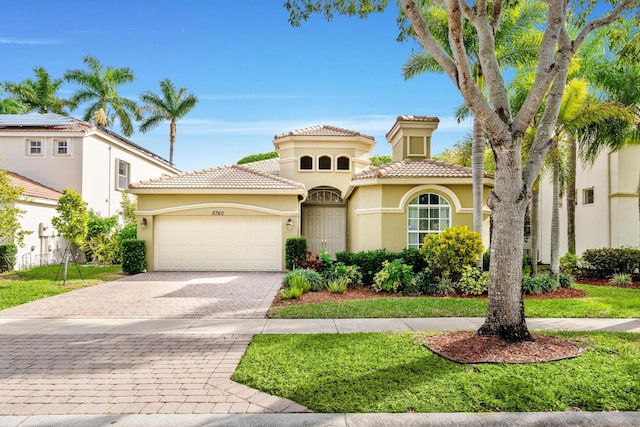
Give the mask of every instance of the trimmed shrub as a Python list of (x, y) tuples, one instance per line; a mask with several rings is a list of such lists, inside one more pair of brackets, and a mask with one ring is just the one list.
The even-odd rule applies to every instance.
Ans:
[(16, 262), (17, 252), (17, 245), (10, 243), (12, 244), (4, 244), (0, 245), (0, 272), (4, 272), (9, 271), (13, 268)]
[(395, 260), (383, 262), (383, 267), (379, 272), (375, 274), (373, 287), (377, 292), (381, 291), (402, 292), (405, 287), (413, 288), (415, 280), (412, 268), (410, 265), (403, 264), (401, 259), (395, 259)]
[(482, 295), (488, 291), (489, 276), (488, 272), (482, 272), (476, 268), (467, 266), (463, 272), (459, 281), (455, 285), (456, 290), (461, 294), (466, 295)]
[(296, 267), (301, 261), (306, 259), (307, 241), (305, 237), (298, 237), (296, 238), (289, 238), (286, 240), (285, 257), (286, 268), (290, 270)]
[(606, 279), (617, 274), (634, 274), (640, 267), (640, 249), (626, 248), (603, 248), (599, 249), (589, 249), (584, 252), (583, 257), (586, 264), (581, 270), (581, 274), (589, 278)]
[(347, 265), (354, 265), (358, 267), (362, 275), (362, 281), (364, 285), (371, 286), (373, 285), (375, 276), (382, 268), (384, 261), (390, 261), (397, 258), (396, 254), (390, 253), (383, 249), (369, 251), (356, 253), (344, 252), (336, 253), (336, 258), (338, 262), (341, 262)]
[(130, 239), (122, 241), (122, 266), (123, 272), (130, 274), (136, 274), (145, 271), (146, 267), (146, 262), (145, 255), (146, 251), (145, 246), (145, 241), (143, 240)]
[(547, 274), (543, 275), (539, 275), (531, 277), (523, 277), (522, 284), (522, 290), (523, 294), (528, 295), (537, 295), (557, 290), (559, 286), (558, 280), (554, 279), (551, 275)]
[(447, 277), (456, 282), (459, 280), (466, 266), (475, 266), (479, 258), (483, 252), (482, 239), (479, 233), (475, 232), (464, 226), (449, 227), (437, 234), (429, 234), (425, 237), (424, 242), (420, 250), (427, 264), (427, 268), (433, 276), (440, 277)]
[(305, 281), (309, 283), (309, 289), (313, 292), (317, 292), (323, 289), (324, 285), (324, 279), (322, 275), (314, 270), (308, 269), (297, 268), (297, 269), (292, 270), (285, 275), (283, 279), (283, 283), (287, 288), (291, 286), (296, 277), (303, 277)]
[(579, 257), (571, 253), (567, 253), (560, 258), (560, 273), (568, 274), (573, 276), (577, 276), (580, 272), (580, 265), (582, 264), (583, 260)]
[(399, 253), (395, 257), (403, 260), (404, 264), (411, 265), (414, 273), (418, 273), (425, 270), (427, 267), (427, 263), (424, 257), (417, 248), (406, 248)]

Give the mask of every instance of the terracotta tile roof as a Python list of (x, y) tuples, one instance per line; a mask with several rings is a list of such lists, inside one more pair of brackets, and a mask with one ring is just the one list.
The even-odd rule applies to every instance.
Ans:
[(439, 117), (423, 116), (406, 115), (402, 115), (397, 117), (396, 121), (406, 121), (427, 122), (439, 122)]
[[(431, 159), (425, 160), (404, 160), (396, 161), (380, 166), (367, 168), (353, 175), (352, 180), (376, 179), (426, 177), (453, 178), (472, 178), (472, 169), (470, 168)], [(492, 178), (492, 176), (485, 173), (485, 177)]]
[(10, 181), (13, 186), (21, 187), (24, 189), (23, 196), (30, 198), (37, 198), (57, 201), (63, 194), (51, 188), (29, 179), (23, 176), (13, 172), (7, 171), (7, 175)]
[(250, 168), (268, 175), (280, 176), (280, 166), (278, 158), (273, 158), (244, 164), (243, 166)]
[(130, 189), (203, 189), (218, 190), (223, 189), (254, 190), (287, 190), (304, 189), (303, 184), (260, 171), (244, 165), (231, 165), (186, 173), (174, 176), (165, 176), (161, 178), (143, 181), (130, 185)]
[(319, 125), (276, 135), (273, 139), (278, 139), (291, 136), (345, 136), (350, 137), (357, 136), (376, 141), (373, 136), (365, 135), (355, 131), (327, 125)]

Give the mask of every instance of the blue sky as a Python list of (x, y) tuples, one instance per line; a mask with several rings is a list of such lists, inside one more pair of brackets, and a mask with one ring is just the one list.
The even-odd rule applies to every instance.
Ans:
[[(159, 91), (158, 81), (166, 78), (196, 94), (201, 100), (191, 113), (179, 122), (174, 158), (177, 167), (186, 171), (231, 164), (248, 154), (273, 151), (273, 135), (315, 125), (335, 125), (374, 136), (377, 142), (374, 154), (390, 154), (391, 150), (384, 137), (399, 114), (438, 116), (442, 122), (433, 137), (432, 153), (436, 153), (462, 139), (471, 129), (470, 123), (456, 124), (452, 110), (463, 102), (454, 86), (445, 76), (429, 74), (407, 82), (403, 80), (400, 69), (415, 43), (397, 43), (396, 8), (391, 6), (385, 13), (365, 20), (337, 17), (331, 23), (316, 15), (300, 28), (291, 28), (282, 0), (209, 1), (115, 0), (107, 2), (51, 1), (3, 1), (2, 25), (0, 29), (0, 80), (17, 81), (33, 77), (34, 66), (44, 66), (53, 77), (61, 77), (67, 69), (84, 68), (82, 58), (86, 55), (96, 56), (104, 65), (133, 68), (136, 81), (121, 87), (120, 94), (134, 99), (145, 90)], [(169, 154), (168, 123), (146, 134), (134, 133), (131, 140), (167, 158)], [(68, 97), (77, 87), (64, 85), (62, 95)], [(83, 113), (79, 108), (71, 114), (80, 118)]]

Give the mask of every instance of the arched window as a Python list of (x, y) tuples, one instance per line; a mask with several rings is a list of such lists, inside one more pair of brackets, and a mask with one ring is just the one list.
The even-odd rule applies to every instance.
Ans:
[(336, 164), (337, 162), (337, 170), (345, 171), (349, 171), (350, 169), (350, 161), (349, 157), (343, 156), (342, 156), (337, 159)]
[(313, 158), (310, 156), (302, 156), (300, 159), (299, 169), (302, 170), (313, 170)]
[(331, 170), (332, 168), (332, 161), (331, 157), (327, 156), (321, 156), (318, 160), (318, 169), (321, 170)]
[(418, 196), (409, 202), (408, 209), (408, 248), (420, 248), (426, 235), (430, 233), (438, 233), (451, 225), (451, 207), (448, 201), (443, 197), (437, 194), (431, 193), (426, 193)]

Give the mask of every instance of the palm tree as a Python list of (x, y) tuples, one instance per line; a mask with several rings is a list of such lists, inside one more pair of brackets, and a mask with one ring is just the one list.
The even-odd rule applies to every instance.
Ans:
[[(504, 8), (503, 15), (504, 19), (495, 35), (496, 54), (499, 64), (506, 68), (518, 68), (536, 63), (542, 34), (537, 25), (543, 21), (545, 12), (540, 2), (527, 0)], [(472, 169), (474, 222), (474, 230), (482, 234), (483, 210), (483, 184), (485, 145), (484, 131), (479, 121), (474, 117), (473, 124)], [(404, 79), (409, 79), (426, 72), (444, 72), (435, 59), (426, 52), (410, 55), (403, 68)], [(441, 46), (448, 47), (448, 17), (443, 8), (431, 5), (422, 13), (431, 26), (432, 33)], [(481, 65), (479, 46), (477, 35), (468, 27), (464, 34), (465, 47), (477, 86), (484, 89), (486, 83)], [(455, 111), (459, 122), (470, 115), (470, 110), (464, 106)], [(481, 267), (482, 259), (478, 265)]]
[(140, 131), (144, 133), (157, 126), (164, 121), (170, 121), (170, 162), (173, 163), (173, 157), (176, 134), (176, 124), (177, 120), (184, 117), (198, 102), (198, 98), (193, 94), (185, 94), (187, 88), (180, 88), (177, 92), (175, 86), (169, 79), (165, 79), (160, 82), (161, 92), (161, 96), (150, 91), (146, 91), (140, 95), (140, 99), (145, 105), (139, 108), (139, 111), (149, 113), (148, 117), (143, 118), (140, 127)]
[(113, 125), (117, 117), (123, 134), (128, 137), (133, 133), (134, 129), (131, 118), (137, 118), (136, 111), (137, 106), (135, 102), (118, 94), (118, 87), (125, 83), (132, 82), (135, 78), (131, 69), (127, 67), (122, 68), (104, 67), (95, 57), (87, 56), (83, 60), (84, 64), (88, 67), (88, 71), (79, 69), (67, 71), (64, 76), (65, 80), (79, 84), (82, 88), (77, 91), (70, 100), (74, 107), (86, 102), (90, 103), (86, 109), (82, 120), (94, 122), (98, 126), (105, 127)]
[(36, 111), (41, 114), (51, 113), (62, 114), (68, 114), (65, 108), (70, 104), (68, 100), (58, 98), (55, 94), (59, 91), (64, 79), (52, 79), (48, 72), (42, 67), (36, 67), (33, 69), (36, 80), (26, 79), (19, 83), (5, 82), (4, 84), (6, 92), (12, 94), (15, 101), (23, 106), (23, 112), (29, 112)]
[[(10, 97), (0, 99), (0, 114), (18, 114), (26, 112), (24, 106), (18, 102), (14, 97)], [(4, 83), (0, 82), (0, 94), (5, 90), (3, 89)]]

